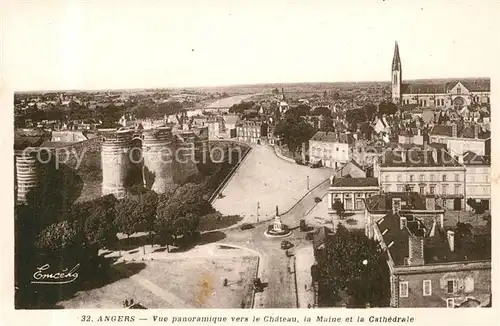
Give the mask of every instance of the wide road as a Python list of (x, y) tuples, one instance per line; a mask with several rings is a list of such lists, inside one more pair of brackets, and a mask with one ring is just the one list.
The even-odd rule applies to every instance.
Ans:
[(271, 146), (255, 145), (238, 170), (227, 185), (222, 191), (224, 197), (216, 199), (213, 204), (214, 208), (226, 215), (241, 215), (246, 222), (254, 223), (258, 220), (267, 220), (274, 217), (276, 205), (279, 207), (280, 214), (288, 210), (302, 198), (308, 191), (308, 183), (310, 189), (330, 178), (332, 170), (326, 169), (314, 169), (286, 161), (277, 156)]
[(284, 250), (280, 248), (281, 241), (285, 239), (293, 243), (295, 247), (290, 250), (296, 250), (311, 244), (305, 238), (305, 232), (301, 232), (298, 228), (300, 221), (304, 216), (306, 212), (313, 208), (316, 204), (314, 200), (315, 197), (322, 197), (321, 194), (327, 191), (329, 185), (327, 181), (309, 193), (303, 198), (288, 212), (281, 216), (282, 222), (294, 230), (290, 236), (283, 238), (269, 238), (264, 233), (272, 222), (262, 222), (256, 225), (254, 229), (246, 230), (234, 229), (226, 231), (226, 238), (220, 242), (228, 244), (233, 244), (248, 248), (257, 251), (260, 255), (260, 275), (262, 282), (268, 284), (263, 293), (256, 293), (254, 308), (294, 308), (298, 307), (296, 282), (294, 273), (289, 271), (289, 266), (293, 265), (292, 258), (286, 256)]

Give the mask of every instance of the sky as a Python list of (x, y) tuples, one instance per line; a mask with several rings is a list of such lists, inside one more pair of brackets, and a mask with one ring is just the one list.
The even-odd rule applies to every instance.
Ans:
[(56, 1), (50, 0), (25, 2), (4, 0), (2, 11), (1, 79), (14, 90), (99, 89), (212, 86), (238, 84), (302, 82), (369, 81), (389, 81), (395, 40), (399, 42), (404, 79), (462, 77), (489, 77), (499, 53), (498, 45), (500, 1), (375, 1), (332, 1), (312, 0), (304, 1), (260, 0), (162, 1), (142, 0)]

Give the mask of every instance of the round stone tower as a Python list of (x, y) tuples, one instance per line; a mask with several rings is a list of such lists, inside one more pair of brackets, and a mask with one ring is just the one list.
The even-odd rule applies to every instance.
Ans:
[(142, 151), (144, 168), (143, 169), (143, 178), (147, 187), (149, 187), (148, 183), (152, 181), (151, 189), (157, 193), (166, 193), (174, 184), (174, 146), (173, 142), (172, 129), (168, 127), (163, 127), (155, 129), (149, 130), (143, 132), (143, 138)]
[(209, 163), (210, 159), (209, 150), (209, 135), (208, 126), (198, 127), (192, 129), (192, 130), (196, 136), (195, 147), (195, 156), (198, 162), (204, 164)]
[(24, 150), (15, 150), (15, 174), (17, 190), (16, 191), (16, 199), (18, 203), (26, 203), (26, 196), (29, 191), (40, 186), (41, 180), (43, 177), (44, 171), (43, 162), (47, 163), (47, 158), (48, 152), (40, 150), (36, 148), (27, 148)]
[(132, 163), (130, 157), (130, 150), (132, 149), (133, 141), (133, 135), (132, 131), (119, 131), (106, 135), (103, 142), (101, 152), (103, 181), (102, 184), (102, 195), (114, 194), (118, 198), (124, 198), (127, 183), (127, 179), (129, 172), (132, 167)]
[(183, 183), (190, 177), (194, 175), (198, 174), (198, 170), (197, 165), (195, 152), (196, 150), (196, 137), (195, 133), (191, 132), (184, 132), (177, 135), (176, 156), (177, 156), (176, 160), (178, 168), (180, 182)]

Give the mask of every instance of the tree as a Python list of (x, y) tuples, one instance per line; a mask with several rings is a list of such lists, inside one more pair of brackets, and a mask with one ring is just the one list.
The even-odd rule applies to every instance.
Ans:
[(163, 238), (168, 239), (173, 236), (175, 239), (179, 236), (183, 236), (190, 235), (196, 232), (198, 227), (198, 217), (211, 213), (214, 211), (210, 203), (203, 198), (201, 189), (204, 185), (199, 185), (188, 183), (177, 189), (172, 193), (164, 194), (160, 195), (156, 212), (156, 218), (154, 223), (156, 232)]
[(365, 116), (368, 121), (372, 121), (374, 117), (377, 113), (377, 107), (373, 104), (366, 104), (363, 108), (363, 110), (365, 114)]
[(315, 128), (308, 124), (303, 118), (296, 114), (289, 114), (287, 112), (284, 119), (279, 121), (275, 129), (275, 134), (279, 136), (288, 147), (290, 151), (294, 152), (304, 143), (309, 141), (316, 131)]
[(71, 210), (70, 221), (74, 222), (83, 239), (83, 243), (86, 247), (93, 248), (100, 248), (105, 247), (115, 241), (117, 230), (115, 224), (115, 206), (117, 202), (116, 198), (112, 195), (108, 195), (90, 201), (74, 205)]
[(333, 204), (333, 208), (336, 212), (340, 219), (344, 219), (343, 218), (345, 212), (345, 209), (343, 203), (339, 199), (335, 199), (334, 203)]
[(333, 99), (336, 100), (340, 99), (340, 94), (337, 92), (335, 92), (333, 96)]
[(347, 121), (349, 125), (356, 123), (356, 124), (361, 123), (367, 121), (367, 119), (365, 113), (362, 109), (354, 109), (346, 111), (346, 121)]
[(128, 198), (124, 198), (117, 203), (115, 207), (115, 220), (114, 222), (118, 232), (125, 234), (128, 238), (137, 231), (139, 222), (140, 214), (139, 214), (137, 202), (134, 201)]
[(314, 115), (321, 115), (327, 117), (325, 116), (331, 117), (331, 112), (329, 108), (327, 107), (317, 107), (311, 112), (313, 116)]
[(323, 116), (323, 118), (321, 122), (321, 126), (320, 131), (330, 132), (334, 132), (335, 130), (334, 122), (333, 118), (329, 115), (325, 116)]
[(342, 291), (347, 292), (354, 300), (354, 306), (363, 306), (368, 302), (371, 306), (386, 307), (390, 296), (389, 273), (384, 254), (380, 251), (377, 243), (358, 231), (350, 232), (340, 223), (334, 235), (326, 239), (324, 250), (317, 253), (317, 264), (320, 300), (324, 305), (332, 306), (336, 303), (338, 294)]
[(390, 115), (395, 114), (398, 110), (397, 106), (394, 103), (386, 101), (383, 101), (379, 103), (379, 115), (384, 115), (382, 114)]
[(81, 244), (81, 240), (78, 236), (77, 230), (71, 222), (67, 221), (60, 222), (54, 223), (43, 229), (38, 236), (36, 244), (37, 247), (43, 250), (52, 252), (53, 253), (59, 253), (75, 247), (76, 246)]

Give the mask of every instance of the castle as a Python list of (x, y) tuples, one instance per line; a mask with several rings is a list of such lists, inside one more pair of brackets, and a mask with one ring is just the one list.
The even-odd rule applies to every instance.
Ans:
[(490, 104), (490, 80), (487, 78), (466, 78), (458, 80), (419, 80), (403, 83), (402, 74), (402, 66), (398, 44), (396, 41), (392, 63), (391, 78), (392, 100), (395, 104), (408, 105), (415, 105), (422, 108), (433, 108), (442, 109), (453, 108), (460, 109), (465, 106)]
[(160, 128), (145, 130), (138, 133), (133, 130), (121, 130), (105, 135), (101, 150), (103, 175), (102, 190), (102, 195), (113, 194), (118, 198), (124, 197), (127, 187), (131, 181), (130, 173), (137, 168), (142, 170), (142, 180), (147, 187), (158, 193), (165, 193), (176, 184), (183, 183), (191, 177), (199, 173), (197, 163), (208, 163), (208, 127), (192, 128), (188, 131), (173, 132), (171, 127), (158, 127)]

